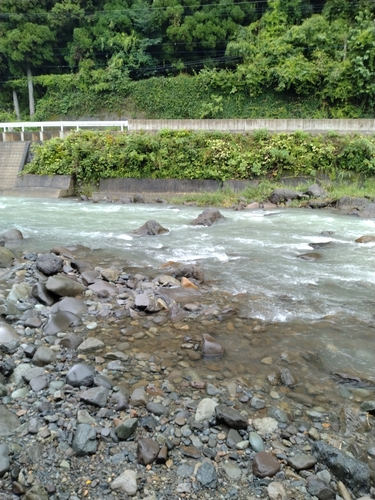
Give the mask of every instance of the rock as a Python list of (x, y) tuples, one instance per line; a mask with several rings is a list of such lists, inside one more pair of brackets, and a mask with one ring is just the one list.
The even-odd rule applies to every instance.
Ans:
[(159, 444), (151, 439), (144, 438), (138, 441), (138, 463), (145, 465), (151, 464), (157, 457), (159, 453)]
[(75, 387), (86, 386), (88, 387), (93, 385), (93, 381), (95, 376), (95, 369), (91, 366), (83, 363), (79, 363), (72, 366), (72, 368), (68, 372), (66, 376), (66, 383)]
[(13, 327), (5, 323), (0, 323), (0, 344), (6, 344), (15, 341), (17, 342), (19, 340), (19, 336), (16, 331)]
[(234, 462), (227, 462), (223, 465), (223, 469), (225, 473), (230, 479), (234, 481), (238, 481), (240, 478), (242, 474), (240, 467)]
[(209, 398), (203, 398), (199, 403), (196, 410), (195, 417), (195, 421), (198, 422), (203, 422), (203, 421), (211, 419), (212, 417), (215, 413), (215, 407), (219, 404), (213, 400)]
[(253, 460), (252, 466), (254, 475), (258, 477), (263, 478), (267, 476), (270, 477), (274, 476), (280, 469), (280, 464), (278, 460), (271, 454), (263, 451), (256, 454)]
[(308, 253), (301, 254), (297, 256), (299, 258), (303, 260), (311, 261), (315, 261), (321, 259), (322, 257), (322, 255), (320, 253), (316, 252), (306, 252)]
[(238, 430), (233, 429), (229, 429), (226, 442), (227, 442), (227, 446), (230, 448), (236, 448), (238, 443), (242, 442), (244, 440), (243, 439), (237, 431)]
[(326, 196), (326, 192), (317, 184), (312, 184), (314, 185), (309, 186), (305, 193), (306, 194), (309, 196), (316, 198), (321, 198)]
[(86, 288), (85, 286), (63, 275), (59, 274), (59, 275), (50, 276), (46, 283), (46, 288), (51, 292), (59, 296), (75, 296), (82, 293)]
[(80, 399), (85, 402), (92, 405), (100, 407), (105, 407), (106, 405), (109, 394), (108, 388), (101, 386), (95, 387), (88, 389), (81, 394)]
[(367, 235), (359, 237), (354, 241), (357, 243), (371, 243), (375, 241), (375, 236), (371, 235)]
[(36, 484), (35, 484), (29, 489), (25, 495), (25, 500), (48, 500), (48, 494), (46, 490), (42, 484), (38, 483)]
[(202, 463), (197, 472), (196, 478), (199, 483), (203, 486), (207, 488), (216, 489), (218, 481), (217, 478), (217, 474), (216, 469), (213, 463), (209, 459), (205, 459)]
[(122, 495), (135, 496), (137, 492), (137, 472), (129, 469), (124, 471), (121, 475), (117, 477), (110, 483), (110, 487), (113, 491), (117, 492)]
[(161, 403), (149, 402), (146, 405), (146, 409), (151, 413), (155, 415), (160, 416), (165, 415), (167, 412), (167, 408), (163, 405)]
[(58, 311), (57, 313), (51, 314), (48, 321), (44, 327), (43, 330), (46, 335), (55, 335), (60, 332), (65, 332), (71, 326), (78, 326), (81, 321), (79, 317), (72, 313), (64, 311)]
[(302, 193), (290, 189), (284, 188), (278, 188), (272, 192), (269, 198), (270, 202), (277, 205), (288, 200), (299, 199), (303, 197)]
[(288, 387), (292, 387), (296, 385), (297, 384), (297, 380), (288, 368), (282, 368), (281, 367), (279, 376), (282, 384)]
[(369, 492), (370, 486), (370, 470), (368, 465), (346, 454), (334, 447), (322, 441), (313, 442), (312, 451), (313, 455), (322, 463), (327, 466), (334, 475), (356, 494), (365, 494)]
[(137, 229), (132, 232), (141, 236), (150, 235), (157, 235), (169, 232), (169, 229), (167, 229), (161, 226), (157, 221), (153, 220), (148, 220), (144, 225)]
[(225, 405), (217, 405), (215, 408), (215, 414), (216, 418), (219, 422), (223, 422), (229, 427), (235, 429), (247, 429), (247, 419), (238, 411), (233, 408), (229, 407)]
[(91, 352), (105, 348), (105, 344), (99, 339), (93, 337), (89, 337), (80, 344), (77, 349), (80, 352)]
[(263, 418), (253, 419), (253, 425), (254, 427), (258, 432), (261, 436), (263, 436), (274, 433), (278, 427), (278, 422), (274, 418), (268, 417)]
[(125, 440), (127, 439), (134, 433), (138, 426), (138, 419), (136, 418), (128, 418), (115, 428), (115, 433), (120, 440)]
[(32, 359), (34, 365), (41, 367), (48, 365), (52, 363), (56, 362), (56, 353), (50, 348), (46, 346), (42, 346), (37, 349)]
[(23, 235), (22, 232), (17, 229), (8, 229), (0, 234), (0, 240), (2, 240), (6, 242), (13, 241), (19, 241), (23, 239)]
[(30, 380), (29, 384), (31, 388), (34, 392), (38, 392), (41, 390), (45, 389), (48, 385), (48, 381), (47, 377), (37, 377)]
[(78, 424), (76, 431), (73, 438), (72, 447), (74, 451), (78, 456), (82, 456), (94, 454), (97, 449), (96, 430), (88, 424)]
[(92, 270), (92, 267), (90, 263), (86, 261), (82, 260), (72, 259), (70, 263), (71, 263), (71, 267), (74, 269), (76, 269), (80, 272), (79, 273), (87, 272)]
[(77, 316), (79, 316), (87, 312), (87, 307), (84, 302), (76, 298), (72, 297), (65, 297), (56, 303), (50, 308), (50, 313), (55, 313), (59, 311), (71, 313)]
[(7, 268), (11, 267), (13, 262), (14, 256), (13, 252), (7, 248), (1, 247), (0, 248), (0, 268)]
[(172, 274), (174, 278), (179, 279), (184, 277), (188, 279), (194, 279), (202, 283), (204, 282), (204, 277), (203, 273), (198, 266), (192, 265), (185, 265), (187, 266), (180, 267), (172, 271), (171, 275)]
[(202, 353), (205, 358), (214, 358), (221, 357), (225, 352), (225, 348), (214, 339), (211, 335), (207, 334), (203, 334), (202, 337)]
[(267, 490), (268, 494), (270, 500), (284, 500), (288, 497), (282, 484), (283, 483), (276, 482), (272, 482), (267, 486)]
[(27, 300), (30, 296), (32, 288), (29, 284), (25, 283), (17, 283), (12, 286), (11, 290), (8, 295), (7, 298), (10, 302), (16, 303), (19, 301), (24, 302), (22, 301), (27, 301)]
[(221, 220), (224, 220), (226, 218), (220, 213), (219, 209), (209, 208), (203, 211), (199, 216), (190, 223), (192, 225), (197, 225), (210, 226), (217, 222)]
[(31, 292), (32, 296), (41, 303), (48, 306), (52, 306), (58, 299), (58, 295), (55, 294), (49, 291), (46, 287), (44, 283), (39, 282), (34, 285)]
[(83, 338), (79, 335), (78, 334), (74, 334), (64, 338), (60, 341), (60, 345), (68, 349), (77, 349), (78, 346), (83, 342)]
[(296, 455), (289, 457), (288, 458), (288, 463), (293, 469), (297, 471), (309, 469), (313, 467), (317, 462), (317, 460), (314, 456), (310, 455), (302, 455), (296, 454)]
[(332, 500), (336, 498), (335, 492), (326, 485), (323, 481), (319, 479), (314, 475), (313, 475), (309, 477), (308, 476), (306, 490), (312, 495), (316, 497), (320, 500)]
[(101, 269), (100, 272), (101, 276), (107, 281), (111, 282), (115, 282), (118, 280), (121, 273), (121, 271), (117, 269), (111, 268), (107, 268), (109, 269)]
[(81, 275), (82, 280), (85, 285), (87, 286), (94, 283), (98, 280), (100, 274), (98, 270), (87, 270), (89, 271), (84, 271)]
[(0, 297), (0, 315), (6, 316), (9, 315), (18, 316), (20, 315), (20, 311), (16, 306), (16, 305), (5, 299)]
[(0, 444), (0, 478), (9, 470), (10, 466), (9, 451), (8, 446), (4, 444)]
[(264, 451), (264, 442), (262, 438), (255, 432), (250, 432), (249, 435), (249, 442), (252, 449), (256, 452)]
[(96, 282), (88, 286), (89, 290), (91, 290), (97, 295), (100, 297), (104, 297), (112, 295), (117, 294), (117, 288), (114, 284), (107, 282), (103, 280), (97, 280)]
[(63, 267), (63, 263), (62, 259), (53, 253), (39, 255), (36, 261), (36, 266), (37, 270), (41, 272), (47, 276), (50, 276), (59, 273)]
[(146, 406), (148, 402), (148, 396), (144, 388), (142, 387), (137, 387), (132, 393), (130, 397), (130, 404), (135, 407), (144, 406)]

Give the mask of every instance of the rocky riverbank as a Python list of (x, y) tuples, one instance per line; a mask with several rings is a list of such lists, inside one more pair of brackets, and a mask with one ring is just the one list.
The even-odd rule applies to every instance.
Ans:
[[(332, 401), (322, 388), (312, 382), (303, 389), (288, 356), (280, 352), (280, 364), (266, 357), (261, 361), (272, 369), (265, 379), (245, 365), (242, 376), (234, 376), (223, 363), (227, 354), (215, 335), (215, 328), (224, 321), (235, 331), (246, 326), (226, 294), (215, 294), (198, 267), (168, 263), (161, 269), (146, 272), (118, 267), (112, 262), (98, 261), (88, 248), (55, 246), (50, 253), (40, 255), (17, 248), (23, 235), (13, 229), (0, 235), (4, 243), (0, 278), (0, 499), (124, 499), (129, 497), (146, 500), (211, 499), (344, 499), (375, 498), (375, 389), (372, 384), (344, 373), (336, 374), (346, 398), (343, 405)], [(261, 322), (253, 322), (249, 337), (266, 335)], [(196, 369), (204, 358), (206, 370)]]

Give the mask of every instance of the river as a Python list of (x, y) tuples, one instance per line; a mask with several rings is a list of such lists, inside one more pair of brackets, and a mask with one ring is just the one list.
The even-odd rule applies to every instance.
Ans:
[[(226, 220), (209, 227), (191, 226), (190, 222), (202, 212), (203, 208), (165, 204), (135, 204), (89, 203), (68, 199), (1, 198), (0, 202), (0, 231), (15, 227), (25, 235), (20, 250), (47, 252), (54, 246), (84, 245), (91, 248), (90, 258), (98, 262), (114, 262), (118, 268), (138, 268), (146, 274), (168, 261), (194, 263), (201, 268), (211, 289), (210, 301), (237, 312), (214, 323), (208, 328), (228, 350), (219, 368), (230, 376), (247, 376), (261, 379), (270, 375), (273, 365), (287, 362), (297, 372), (305, 387), (316, 383), (325, 390), (329, 387), (337, 393), (337, 383), (332, 376), (333, 371), (360, 377), (375, 383), (375, 265), (374, 243), (361, 244), (354, 242), (359, 236), (375, 234), (375, 221), (333, 213), (327, 210), (281, 209), (273, 212), (220, 209)], [(131, 233), (152, 218), (170, 231), (163, 236), (139, 237)], [(208, 324), (198, 319), (189, 325), (192, 330), (202, 333)], [(206, 365), (202, 360), (196, 369), (217, 371), (217, 367)], [(161, 349), (160, 339), (154, 341), (147, 336), (143, 341)], [(299, 256), (313, 252), (314, 260), (306, 260)], [(345, 385), (340, 385), (341, 395), (347, 396)], [(176, 350), (181, 342), (176, 338)]]

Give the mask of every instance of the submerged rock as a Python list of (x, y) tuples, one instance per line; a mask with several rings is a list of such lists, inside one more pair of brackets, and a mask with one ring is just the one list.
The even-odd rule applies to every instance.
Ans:
[(225, 352), (225, 348), (214, 339), (211, 335), (207, 334), (203, 334), (202, 339), (202, 353), (204, 357), (208, 358), (212, 358), (221, 357)]

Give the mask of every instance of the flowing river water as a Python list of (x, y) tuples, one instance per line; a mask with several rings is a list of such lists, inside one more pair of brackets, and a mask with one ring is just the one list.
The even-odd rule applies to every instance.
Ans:
[[(225, 357), (216, 361), (199, 360), (193, 363), (180, 356), (180, 365), (214, 379), (244, 377), (259, 385), (286, 362), (301, 384), (301, 393), (313, 395), (325, 393), (325, 399), (350, 397), (345, 381), (372, 389), (375, 384), (375, 243), (360, 244), (354, 241), (361, 235), (375, 235), (375, 221), (337, 214), (324, 210), (283, 209), (272, 212), (220, 210), (227, 219), (210, 227), (191, 226), (190, 222), (202, 212), (203, 208), (162, 204), (85, 203), (70, 199), (2, 198), (0, 200), (0, 232), (10, 228), (21, 229), (25, 239), (17, 251), (47, 252), (54, 246), (83, 245), (91, 249), (90, 260), (99, 265), (111, 265), (135, 272), (157, 274), (155, 270), (168, 261), (195, 264), (201, 268), (210, 287), (203, 300), (210, 304), (205, 317), (201, 315), (189, 320), (189, 336), (196, 337), (206, 332), (212, 334), (226, 349)], [(167, 359), (170, 352), (179, 351), (184, 334), (164, 337), (161, 328), (156, 335), (147, 335), (136, 341), (139, 352), (152, 352)], [(138, 237), (131, 233), (151, 218), (157, 221), (170, 232), (161, 236)], [(120, 332), (103, 332), (107, 345), (114, 344)], [(224, 312), (213, 320), (208, 313), (216, 308)], [(313, 252), (315, 260), (304, 260), (300, 255)], [(350, 377), (346, 378), (331, 376), (335, 371)]]

